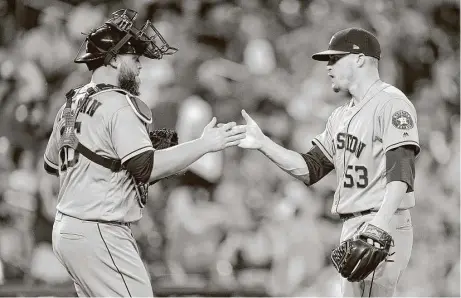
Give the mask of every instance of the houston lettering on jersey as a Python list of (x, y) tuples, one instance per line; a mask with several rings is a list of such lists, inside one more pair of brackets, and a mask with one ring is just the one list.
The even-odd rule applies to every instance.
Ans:
[(366, 145), (366, 144), (358, 140), (356, 136), (346, 133), (339, 132), (336, 136), (337, 143), (336, 148), (339, 149), (344, 149), (344, 148), (348, 151), (352, 153), (358, 158), (359, 158), (362, 152)]

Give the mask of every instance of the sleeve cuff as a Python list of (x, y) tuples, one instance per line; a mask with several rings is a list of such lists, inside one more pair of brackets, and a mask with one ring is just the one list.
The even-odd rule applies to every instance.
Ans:
[(385, 148), (385, 152), (389, 152), (388, 151), (396, 148), (401, 146), (410, 145), (415, 146), (416, 150), (415, 154), (416, 158), (419, 154), (420, 152), (420, 145), (415, 141), (401, 141), (403, 142), (399, 142), (389, 145)]
[(60, 167), (56, 164), (50, 161), (50, 158), (49, 160), (45, 154), (44, 156), (44, 162), (51, 168), (55, 170), (58, 170), (59, 168)]
[(318, 146), (327, 159), (333, 164), (334, 164), (333, 159), (331, 155), (326, 149), (323, 145), (319, 140), (315, 138), (312, 142), (313, 144)]
[(126, 155), (121, 159), (121, 163), (123, 164), (124, 163), (131, 158), (135, 156), (144, 152), (151, 151), (155, 151), (153, 147), (151, 146), (147, 146), (140, 148)]

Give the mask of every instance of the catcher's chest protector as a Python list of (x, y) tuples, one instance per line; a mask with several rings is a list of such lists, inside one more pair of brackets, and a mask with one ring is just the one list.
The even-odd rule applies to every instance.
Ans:
[[(138, 98), (130, 94), (124, 90), (108, 84), (99, 84), (94, 88), (88, 88), (82, 100), (80, 100), (76, 109), (72, 111), (72, 100), (76, 93), (75, 89), (70, 90), (66, 95), (66, 105), (63, 111), (64, 126), (64, 130), (59, 142), (59, 150), (65, 147), (69, 147), (81, 154), (91, 161), (114, 172), (122, 171), (123, 167), (119, 159), (110, 158), (99, 155), (80, 143), (75, 133), (75, 124), (77, 116), (90, 97), (102, 92), (114, 91), (124, 94), (128, 102), (139, 119), (145, 124), (147, 129), (148, 125), (152, 123), (152, 115), (150, 109)], [(147, 200), (148, 190), (148, 184), (137, 183), (132, 176), (140, 207), (144, 207)]]

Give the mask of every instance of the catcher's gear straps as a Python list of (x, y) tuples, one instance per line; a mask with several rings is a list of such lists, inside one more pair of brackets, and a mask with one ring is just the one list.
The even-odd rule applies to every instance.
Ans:
[(114, 172), (119, 172), (122, 168), (121, 160), (101, 156), (95, 153), (79, 142), (74, 130), (75, 121), (82, 106), (82, 105), (88, 97), (96, 95), (98, 93), (110, 91), (115, 91), (124, 94), (135, 113), (146, 125), (151, 123), (152, 119), (150, 109), (139, 99), (133, 96), (124, 90), (108, 84), (96, 84), (96, 90), (93, 88), (88, 88), (84, 97), (75, 111), (71, 111), (72, 100), (76, 92), (75, 88), (66, 93), (66, 105), (63, 112), (63, 116), (65, 120), (64, 134), (60, 142), (60, 148), (66, 146), (71, 147), (90, 160)]

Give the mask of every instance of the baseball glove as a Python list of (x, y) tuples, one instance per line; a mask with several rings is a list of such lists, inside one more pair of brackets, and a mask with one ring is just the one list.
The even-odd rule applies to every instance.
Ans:
[(359, 228), (355, 235), (349, 239), (344, 241), (331, 252), (331, 259), (337, 271), (350, 282), (356, 282), (364, 280), (367, 276), (375, 270), (381, 262), (385, 261), (390, 254), (389, 253), (390, 247), (393, 246), (393, 239), (387, 232), (371, 224), (367, 224), (363, 223)]
[(154, 148), (157, 149), (163, 149), (168, 148), (174, 146), (178, 144), (178, 136), (176, 131), (172, 129), (160, 128), (162, 129), (156, 129), (152, 131), (149, 133), (149, 137), (151, 141)]
[[(176, 131), (172, 129), (162, 128), (160, 129), (156, 129), (152, 131), (149, 133), (149, 137), (151, 141), (154, 148), (157, 149), (163, 149), (178, 145), (178, 136)], [(159, 179), (160, 180), (151, 181), (148, 185), (152, 185), (161, 180)]]

